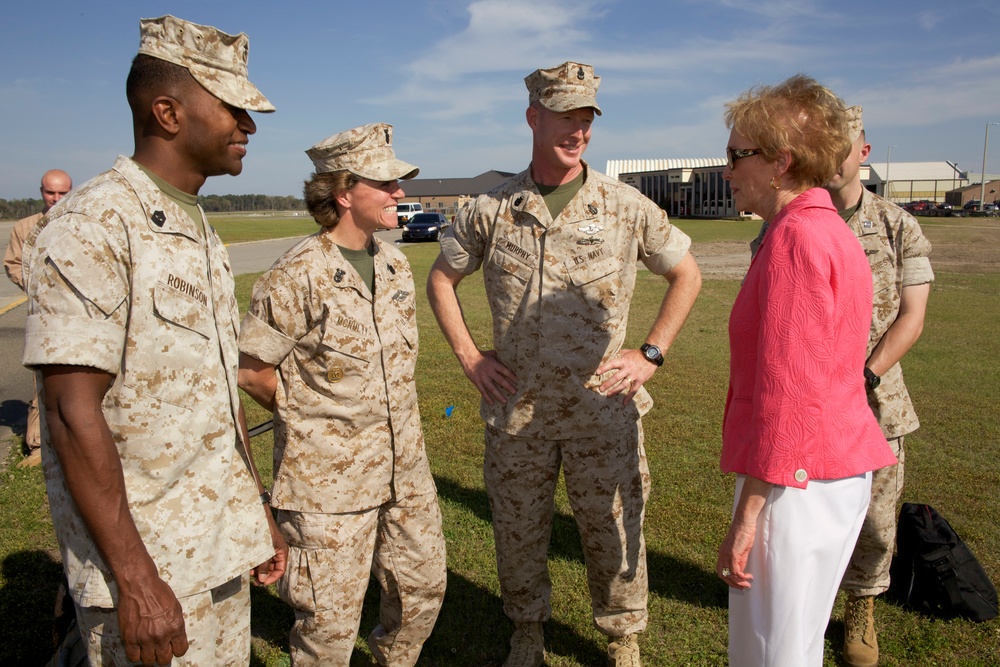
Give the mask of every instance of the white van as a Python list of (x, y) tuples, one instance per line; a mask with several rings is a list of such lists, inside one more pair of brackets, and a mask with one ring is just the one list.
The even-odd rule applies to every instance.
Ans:
[(397, 220), (399, 225), (401, 226), (408, 222), (414, 214), (423, 212), (422, 204), (418, 203), (397, 203)]

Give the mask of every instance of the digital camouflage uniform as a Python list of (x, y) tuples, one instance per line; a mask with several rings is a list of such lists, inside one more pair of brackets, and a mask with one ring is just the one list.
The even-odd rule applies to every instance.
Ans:
[(625, 406), (620, 395), (608, 397), (597, 392), (600, 384), (614, 373), (597, 376), (595, 370), (622, 350), (639, 260), (656, 275), (666, 274), (683, 259), (691, 239), (669, 224), (665, 213), (635, 189), (592, 170), (584, 164), (584, 185), (554, 221), (527, 170), (465, 207), (442, 238), (442, 253), (451, 268), (467, 276), (482, 267), (493, 323), (493, 343), (500, 361), (517, 375), (517, 393), (504, 404), (481, 402), (481, 414), (487, 425), (484, 474), (491, 505), (505, 613), (516, 622), (545, 621), (551, 616), (547, 553), (553, 510), (553, 492), (562, 463), (571, 504), (584, 543), (595, 623), (606, 635), (618, 637), (641, 631), (646, 625), (647, 580), (642, 522), (650, 485), (640, 419), (653, 403), (644, 387)]
[[(66, 365), (97, 368), (114, 376), (103, 402), (103, 413), (120, 454), (130, 513), (160, 576), (180, 599), (225, 586), (274, 554), (272, 543), (255, 482), (244, 459), (237, 424), (238, 312), (227, 252), (215, 232), (206, 223), (207, 241), (193, 220), (127, 158), (119, 157), (113, 168), (68, 195), (25, 242), (25, 263), (29, 304), (24, 357), (25, 366)], [(113, 608), (117, 594), (114, 580), (96, 548), (72, 500), (47, 430), (43, 428), (43, 459), (49, 501), (71, 595), (80, 608)], [(192, 650), (203, 641), (215, 647), (217, 635), (199, 635), (200, 627), (186, 619)], [(244, 658), (250, 650), (245, 642), (239, 649)], [(247, 612), (245, 641), (249, 641), (249, 616)], [(250, 599), (245, 585), (238, 597)], [(223, 663), (215, 658), (202, 665)], [(174, 660), (179, 665), (200, 663)]]
[[(897, 513), (904, 481), (904, 436), (918, 429), (919, 423), (904, 382), (901, 365), (897, 363), (881, 375), (881, 382), (875, 390), (868, 389), (868, 401), (899, 463), (873, 472), (872, 497), (864, 524), (842, 584), (843, 588), (860, 596), (878, 595), (888, 589), (890, 564), (895, 542)], [(871, 353), (898, 315), (902, 288), (932, 282), (934, 277), (929, 258), (931, 245), (912, 216), (899, 207), (865, 189), (861, 204), (848, 223), (864, 248), (873, 272), (873, 315), (867, 354)]]
[[(875, 390), (868, 389), (868, 401), (899, 463), (873, 472), (872, 497), (864, 524), (841, 587), (859, 596), (877, 595), (888, 589), (889, 569), (895, 541), (897, 510), (903, 487), (905, 452), (903, 446), (904, 436), (920, 426), (905, 385), (900, 364), (896, 363), (881, 376), (881, 382)], [(934, 277), (929, 260), (931, 245), (912, 216), (896, 205), (865, 189), (859, 207), (847, 223), (863, 247), (872, 269), (873, 287), (873, 313), (867, 352), (869, 356), (897, 317), (903, 288), (932, 282)], [(751, 244), (751, 253), (755, 254), (768, 226), (765, 222), (758, 236)]]
[(413, 277), (407, 260), (396, 248), (375, 239), (375, 298), (326, 232), (318, 232), (291, 249), (257, 282), (240, 338), (240, 351), (277, 367), (273, 505), (279, 509), (278, 524), (290, 547), (288, 570), (277, 586), (283, 599), (295, 609), (296, 621), (290, 642), (293, 665), (348, 665), (358, 631), (369, 573), (373, 572), (382, 587), (380, 624), (368, 639), (381, 664), (413, 665), (435, 623), (443, 598), (446, 580), (445, 546), (435, 488), (424, 448), (414, 377), (418, 346)]

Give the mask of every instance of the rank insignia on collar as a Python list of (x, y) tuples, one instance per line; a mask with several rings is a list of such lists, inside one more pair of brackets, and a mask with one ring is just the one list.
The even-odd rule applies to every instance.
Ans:
[(600, 232), (604, 229), (601, 225), (593, 223), (585, 226), (578, 227), (578, 231), (590, 235), (596, 234)]
[(334, 277), (334, 281), (339, 284), (343, 280), (345, 273), (343, 269), (338, 268), (335, 273)]
[(163, 226), (166, 220), (165, 215), (162, 210), (156, 210), (151, 217), (152, 222), (159, 227)]
[(592, 204), (588, 204), (587, 208), (588, 212), (592, 215), (596, 215), (598, 212), (598, 210), (596, 206)]
[(874, 223), (870, 220), (869, 219), (865, 219), (862, 223), (862, 227), (866, 229), (870, 229), (874, 227)]

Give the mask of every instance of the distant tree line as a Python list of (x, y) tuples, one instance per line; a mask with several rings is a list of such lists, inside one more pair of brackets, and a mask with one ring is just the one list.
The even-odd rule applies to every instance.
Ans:
[(0, 199), (0, 219), (12, 219), (17, 220), (41, 212), (44, 206), (44, 202), (40, 199), (27, 198), (29, 199), (22, 199), (10, 200)]
[[(274, 196), (250, 194), (246, 195), (207, 195), (199, 197), (199, 203), (207, 213), (220, 212), (273, 211), (305, 210), (305, 204), (302, 199), (291, 196)], [(10, 200), (0, 199), (0, 219), (8, 219), (17, 220), (39, 212), (43, 209), (44, 203), (41, 199), (28, 198)]]
[(305, 204), (302, 199), (291, 196), (273, 196), (252, 194), (242, 195), (230, 195), (205, 195), (199, 197), (199, 202), (206, 213), (218, 212), (271, 211), (305, 210)]

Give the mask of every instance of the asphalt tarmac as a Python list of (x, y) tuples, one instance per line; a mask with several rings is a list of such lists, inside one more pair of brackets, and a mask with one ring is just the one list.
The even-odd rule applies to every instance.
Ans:
[[(23, 435), (28, 405), (34, 391), (31, 373), (22, 366), (23, 334), (26, 317), (26, 300), (23, 293), (3, 275), (0, 279), (0, 462), (5, 461), (12, 442), (11, 437), (12, 433)], [(298, 242), (301, 238), (287, 238), (274, 240), (228, 245), (231, 263), (235, 275), (264, 271), (287, 250)], [(6, 248), (13, 222), (0, 222), (0, 247)], [(380, 239), (398, 243), (401, 235), (401, 230), (387, 230), (378, 232)]]

